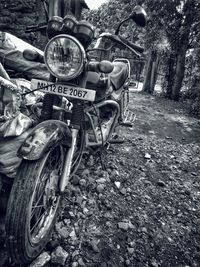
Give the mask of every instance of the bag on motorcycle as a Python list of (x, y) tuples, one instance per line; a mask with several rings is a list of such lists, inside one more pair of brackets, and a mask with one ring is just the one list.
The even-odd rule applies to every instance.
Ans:
[[(29, 129), (32, 124), (32, 119), (20, 112), (22, 101), (20, 94), (21, 93), (27, 90), (29, 90), (30, 82), (20, 79), (9, 81), (1, 77), (0, 78), (0, 172), (9, 177), (13, 178), (16, 174), (17, 169), (21, 162), (21, 159), (17, 157), (17, 152), (22, 143), (27, 136), (30, 131)], [(33, 94), (27, 95), (24, 103), (28, 105), (36, 102), (39, 97), (41, 97), (39, 92), (38, 95), (34, 97)]]
[(27, 136), (29, 132), (29, 131), (24, 132), (24, 133), (17, 137), (10, 137), (4, 138), (0, 137), (0, 173), (2, 173), (7, 176), (13, 178), (15, 177), (17, 170), (21, 162), (21, 159), (17, 156), (17, 152), (19, 148)]
[(32, 124), (32, 120), (27, 116), (20, 111), (20, 107), (22, 103), (22, 100), (20, 94), (20, 87), (15, 84), (12, 82), (0, 77), (0, 137), (5, 137), (18, 136), (20, 135), (29, 128)]
[(11, 34), (6, 32), (0, 31), (0, 61), (7, 71), (9, 69), (14, 71), (20, 74), (21, 77), (25, 77), (29, 79), (35, 78), (39, 79), (48, 80), (49, 78), (49, 73), (46, 68), (45, 64), (38, 62), (34, 61), (30, 61), (24, 58), (23, 55), (24, 50), (28, 49), (34, 51), (35, 51), (40, 54), (39, 55), (43, 56), (43, 52), (40, 50)]

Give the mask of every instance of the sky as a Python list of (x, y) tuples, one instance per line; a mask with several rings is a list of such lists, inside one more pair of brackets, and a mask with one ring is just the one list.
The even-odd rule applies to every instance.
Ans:
[(85, 1), (88, 5), (90, 9), (96, 9), (97, 8), (102, 4), (108, 1), (109, 0), (85, 0)]

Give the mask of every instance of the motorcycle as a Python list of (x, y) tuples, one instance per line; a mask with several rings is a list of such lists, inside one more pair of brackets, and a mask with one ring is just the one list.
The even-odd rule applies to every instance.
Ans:
[[(71, 178), (78, 168), (85, 149), (90, 148), (102, 147), (112, 141), (116, 127), (121, 124), (126, 124), (125, 117), (128, 100), (128, 87), (130, 75), (130, 64), (128, 60), (119, 58), (112, 62), (106, 59), (111, 53), (114, 46), (119, 45), (127, 48), (138, 56), (144, 49), (132, 43), (119, 35), (120, 26), (126, 21), (131, 20), (141, 26), (146, 26), (146, 12), (137, 5), (130, 16), (119, 24), (115, 34), (103, 33), (97, 39), (96, 45), (92, 48), (88, 48), (94, 38), (93, 28), (87, 22), (79, 21), (72, 15), (66, 15), (64, 19), (54, 14), (48, 17), (48, 25), (38, 25), (28, 30), (37, 31), (46, 27), (49, 39), (44, 52), (44, 61), (50, 74), (49, 81), (33, 79), (31, 83), (32, 91), (38, 90), (45, 93), (43, 101), (36, 104), (34, 108), (41, 109), (40, 116), (40, 123), (34, 127), (18, 151), (18, 156), (23, 159), (13, 183), (7, 207), (6, 218), (6, 244), (9, 254), (14, 262), (21, 263), (26, 263), (31, 261), (39, 255), (49, 240), (51, 232), (54, 226), (59, 209), (60, 201)], [(100, 52), (102, 57), (98, 62), (92, 55), (93, 51)], [(49, 5), (49, 12), (53, 7)]]

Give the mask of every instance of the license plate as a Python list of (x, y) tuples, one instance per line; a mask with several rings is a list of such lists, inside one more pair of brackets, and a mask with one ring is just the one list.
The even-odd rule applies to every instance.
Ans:
[(93, 102), (95, 99), (96, 91), (78, 87), (73, 86), (69, 85), (60, 84), (56, 84), (49, 82), (41, 80), (36, 79), (32, 79), (31, 82), (31, 90), (39, 89), (39, 91), (41, 91), (45, 93), (48, 93), (63, 96), (69, 98), (79, 99), (82, 100), (89, 101)]

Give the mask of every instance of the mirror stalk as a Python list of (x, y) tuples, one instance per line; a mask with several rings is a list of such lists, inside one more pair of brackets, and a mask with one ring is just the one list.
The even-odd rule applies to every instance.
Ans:
[(129, 16), (128, 18), (127, 18), (121, 22), (119, 24), (115, 32), (115, 35), (118, 35), (119, 33), (119, 32), (121, 25), (131, 19), (130, 18)]

